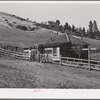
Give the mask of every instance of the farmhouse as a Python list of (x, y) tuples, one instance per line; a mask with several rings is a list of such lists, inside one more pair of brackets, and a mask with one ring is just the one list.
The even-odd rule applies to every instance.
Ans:
[(70, 56), (70, 54), (71, 44), (68, 36), (66, 35), (68, 34), (60, 34), (58, 35), (58, 34), (52, 37), (47, 41), (45, 42), (47, 43), (41, 44), (40, 45), (40, 49), (41, 47), (44, 51), (44, 53), (48, 54), (52, 54), (54, 56), (58, 56), (59, 58), (60, 55), (65, 56)]
[[(65, 57), (74, 57), (79, 58), (79, 57), (83, 59), (88, 59), (88, 52), (86, 51), (81, 51), (81, 48), (88, 48), (88, 44), (82, 41), (80, 41), (82, 40), (68, 35), (65, 33), (61, 33), (57, 34), (55, 36), (51, 37), (46, 41), (42, 43), (36, 44), (30, 49), (36, 54), (47, 54), (52, 55), (52, 56), (57, 58), (57, 60), (60, 56)], [(79, 47), (79, 51), (78, 49)]]

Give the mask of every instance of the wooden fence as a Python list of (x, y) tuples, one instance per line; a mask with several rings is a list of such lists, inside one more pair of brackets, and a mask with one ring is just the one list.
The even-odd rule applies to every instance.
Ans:
[(65, 65), (73, 66), (77, 67), (86, 68), (90, 70), (91, 69), (93, 69), (100, 70), (100, 61), (92, 60), (81, 59), (75, 58), (65, 57), (61, 57), (60, 61), (61, 59), (60, 63), (61, 62), (60, 64)]
[[(93, 69), (100, 70), (100, 61), (92, 60), (80, 59), (76, 58), (64, 57), (59, 56), (61, 57), (56, 56), (41, 54), (40, 55), (40, 59), (39, 57), (40, 60), (38, 61), (45, 63), (45, 62), (50, 63), (56, 63), (62, 65), (72, 66), (77, 67), (86, 68), (90, 70), (91, 69)], [(3, 55), (15, 58), (15, 59), (30, 60), (30, 55), (28, 55), (25, 53), (20, 52), (16, 52), (8, 50), (6, 50), (2, 48), (0, 48), (0, 54)]]
[[(42, 57), (41, 62), (53, 63), (57, 63), (61, 65), (64, 65), (77, 67), (86, 68), (90, 70), (91, 69), (93, 69), (100, 70), (100, 61), (92, 60), (80, 59), (76, 58), (64, 57), (59, 56), (61, 57), (48, 55), (47, 57)], [(41, 56), (43, 56), (42, 54)]]
[(0, 49), (0, 54), (3, 55), (11, 57), (16, 59), (29, 60), (30, 59), (30, 55), (29, 57), (26, 53), (19, 52), (16, 52), (8, 50), (1, 48)]

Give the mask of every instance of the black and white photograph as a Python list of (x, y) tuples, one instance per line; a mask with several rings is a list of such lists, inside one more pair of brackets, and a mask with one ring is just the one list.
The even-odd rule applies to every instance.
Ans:
[(36, 3), (20, 2), (14, 3), (4, 2), (0, 2), (0, 88), (8, 89), (9, 88), (16, 88), (35, 89), (34, 92), (39, 92), (39, 89), (100, 89), (100, 3), (70, 3)]

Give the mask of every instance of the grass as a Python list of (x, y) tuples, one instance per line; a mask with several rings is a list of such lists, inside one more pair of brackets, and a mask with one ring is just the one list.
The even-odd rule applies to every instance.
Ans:
[(42, 28), (38, 29), (32, 32), (28, 31), (22, 31), (17, 29), (9, 28), (0, 28), (0, 43), (7, 44), (15, 45), (24, 46), (29, 46), (35, 44), (42, 43), (43, 42), (52, 36), (56, 34), (53, 34), (56, 32), (51, 32), (53, 31), (49, 30)]
[(36, 62), (32, 62), (21, 60), (10, 59), (0, 58), (0, 88), (56, 88), (77, 89), (84, 89), (88, 88), (93, 89), (99, 89), (100, 87), (100, 72), (98, 71), (91, 70), (91, 71), (85, 69), (77, 68), (69, 66), (62, 66), (54, 64), (40, 63)]
[[(90, 48), (100, 48), (100, 40), (94, 39), (83, 37), (83, 41), (88, 44), (89, 44)], [(81, 37), (72, 35), (72, 37), (75, 37), (77, 39), (81, 39)]]
[[(49, 38), (53, 35), (56, 35), (53, 33), (57, 33), (55, 32), (47, 29), (41, 28), (37, 29), (36, 27), (37, 26), (33, 24), (35, 23), (29, 20), (24, 19), (14, 15), (1, 12), (0, 13), (0, 43), (7, 45), (9, 44), (12, 45), (24, 47), (26, 46), (26, 47), (31, 45), (41, 43), (45, 41), (45, 40)], [(28, 28), (33, 28), (36, 30), (34, 31), (23, 31), (19, 29), (15, 28), (17, 25), (18, 27), (18, 25), (27, 27)]]

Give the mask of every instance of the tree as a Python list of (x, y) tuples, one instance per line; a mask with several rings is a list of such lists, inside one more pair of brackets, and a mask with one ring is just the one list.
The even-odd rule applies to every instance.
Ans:
[(60, 31), (59, 30), (60, 21), (58, 20), (56, 20), (56, 31)]
[(83, 32), (83, 36), (86, 36), (86, 32), (85, 27), (83, 27), (82, 32)]
[(71, 31), (71, 27), (72, 26), (68, 25), (68, 30)]
[(59, 27), (59, 31), (62, 32), (63, 32), (63, 26), (61, 24)]
[(93, 25), (92, 21), (90, 21), (88, 27), (89, 25), (89, 31), (88, 29), (89, 33), (93, 32)]
[(73, 24), (72, 26), (72, 30), (74, 33), (75, 29), (75, 26)]
[(89, 25), (88, 33), (88, 37), (93, 38), (95, 38), (95, 35), (93, 31), (93, 25), (92, 21), (90, 21), (88, 27)]
[(48, 21), (48, 25), (49, 29), (54, 29), (55, 27), (55, 22), (51, 21)]
[(64, 31), (68, 30), (69, 26), (67, 22), (66, 22), (64, 26)]
[(83, 27), (83, 32), (85, 35), (86, 32), (85, 27)]
[(98, 33), (98, 30), (97, 23), (94, 19), (93, 26), (93, 31), (94, 33)]
[(80, 26), (78, 29), (79, 36), (82, 36), (82, 28)]
[(81, 58), (82, 52), (82, 46), (80, 45), (75, 45), (77, 46), (72, 46), (71, 50), (72, 54), (76, 57)]

